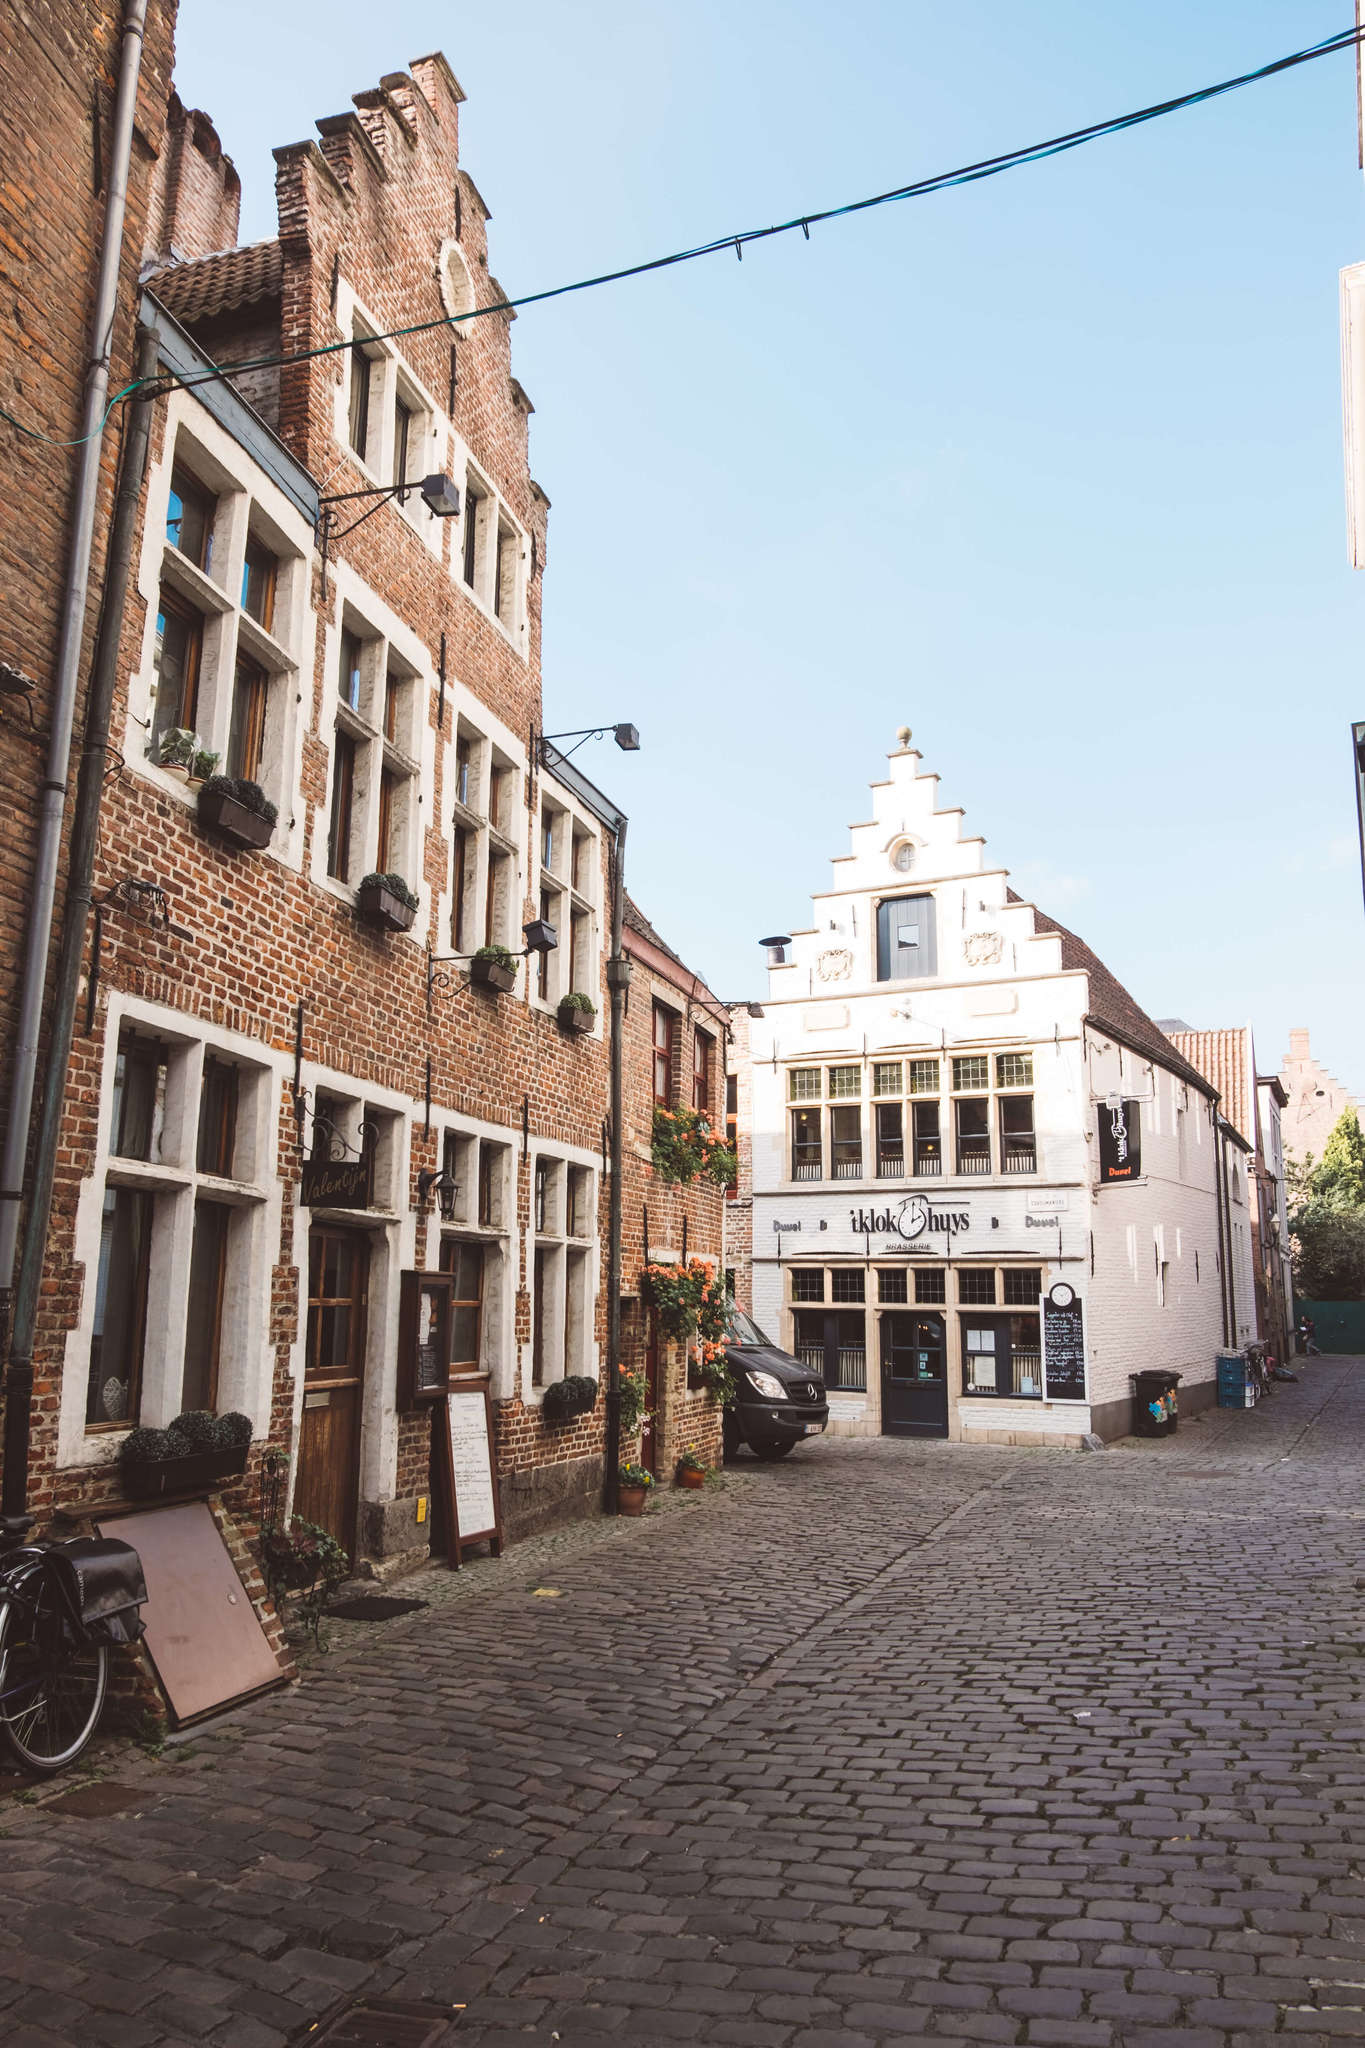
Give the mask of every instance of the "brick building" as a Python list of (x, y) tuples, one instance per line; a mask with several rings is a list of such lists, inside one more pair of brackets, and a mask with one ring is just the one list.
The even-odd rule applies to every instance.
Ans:
[[(276, 151), (279, 236), (235, 248), (237, 181), (208, 120), (174, 102), (150, 204), (143, 318), (174, 388), (156, 400), (118, 684), (94, 889), (98, 907), (71, 1066), (38, 1338), (32, 1497), (36, 1505), (107, 1493), (110, 1461), (133, 1423), (163, 1424), (187, 1407), (245, 1410), (257, 1426), (254, 1462), (229, 1504), (249, 1520), (262, 1445), (289, 1451), (293, 1507), (378, 1564), (422, 1550), (429, 1533), (431, 1415), (400, 1403), (395, 1373), (402, 1274), (440, 1269), (452, 1276), (451, 1366), (489, 1374), (505, 1526), (510, 1534), (595, 1503), (604, 1465), (604, 1410), (552, 1428), (541, 1413), (546, 1385), (601, 1370), (605, 1320), (598, 1272), (608, 1077), (601, 986), (616, 808), (541, 743), (540, 627), (548, 503), (528, 471), (529, 400), (510, 370), (510, 316), (488, 265), (485, 207), (458, 158), (459, 85), (439, 55), (364, 92), (312, 140)], [(470, 956), (490, 945), (517, 955), (507, 991), (470, 982)], [(335, 1167), (330, 1195), (301, 1199), (304, 1161)], [(558, 935), (554, 950), (524, 951), (523, 930), (540, 919)], [(572, 991), (596, 1006), (585, 1032), (559, 1009)], [(217, 767), (250, 802), (205, 779)], [(442, 323), (391, 342), (390, 329)], [(213, 365), (253, 364), (224, 380)]]
[[(833, 1431), (1075, 1444), (1086, 1434), (1121, 1435), (1132, 1421), (1131, 1372), (1156, 1366), (1182, 1373), (1181, 1409), (1195, 1411), (1215, 1398), (1215, 1353), (1235, 1337), (1227, 1322), (1232, 1274), (1243, 1270), (1247, 1336), (1253, 1330), (1244, 1166), (1229, 1166), (1229, 1207), (1219, 1201), (1227, 1147), (1212, 1085), (1183, 1057), (1083, 941), (1019, 897), (939, 791), (904, 730), (827, 890), (813, 898), (813, 925), (771, 950), (768, 995), (737, 1018), (736, 1061), (747, 1068), (751, 1157), (742, 1167), (736, 1231), (749, 1219), (752, 1280), (738, 1298), (777, 1341), (825, 1377)], [(1224, 1244), (1228, 1217), (1241, 1235)]]
[(624, 1033), (624, 1133), (622, 1267), (622, 1364), (646, 1375), (648, 1406), (653, 1416), (643, 1432), (642, 1459), (659, 1480), (671, 1477), (679, 1455), (690, 1446), (710, 1465), (721, 1462), (721, 1410), (699, 1380), (687, 1346), (665, 1338), (641, 1287), (645, 1264), (675, 1265), (702, 1259), (724, 1280), (725, 1191), (704, 1174), (684, 1183), (668, 1182), (651, 1162), (655, 1108), (699, 1110), (718, 1131), (727, 1090), (727, 1010), (672, 950), (628, 897), (624, 917), (624, 950), (632, 966)]

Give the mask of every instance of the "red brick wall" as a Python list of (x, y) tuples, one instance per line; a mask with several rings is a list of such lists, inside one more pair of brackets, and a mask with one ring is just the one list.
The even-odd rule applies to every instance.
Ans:
[(173, 91), (168, 108), (165, 144), (156, 169), (143, 251), (146, 259), (176, 257), (186, 261), (233, 247), (237, 239), (241, 192), (240, 181), (230, 158), (225, 156), (214, 125), (204, 112), (186, 109)]

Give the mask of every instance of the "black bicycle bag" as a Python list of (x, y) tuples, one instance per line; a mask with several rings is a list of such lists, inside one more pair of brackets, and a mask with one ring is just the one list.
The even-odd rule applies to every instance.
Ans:
[(48, 1551), (49, 1568), (60, 1573), (70, 1605), (88, 1640), (93, 1643), (136, 1644), (146, 1629), (138, 1610), (148, 1597), (140, 1558), (134, 1547), (114, 1538), (77, 1537)]

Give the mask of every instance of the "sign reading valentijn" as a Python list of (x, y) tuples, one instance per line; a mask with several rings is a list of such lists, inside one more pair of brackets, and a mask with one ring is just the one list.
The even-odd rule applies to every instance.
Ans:
[(302, 1205), (351, 1209), (367, 1209), (371, 1199), (370, 1161), (368, 1157), (356, 1160), (331, 1160), (307, 1159), (302, 1162), (299, 1200)]
[(1141, 1169), (1139, 1103), (1131, 1099), (1114, 1103), (1097, 1103), (1095, 1109), (1099, 1138), (1100, 1186), (1121, 1184), (1140, 1178)]

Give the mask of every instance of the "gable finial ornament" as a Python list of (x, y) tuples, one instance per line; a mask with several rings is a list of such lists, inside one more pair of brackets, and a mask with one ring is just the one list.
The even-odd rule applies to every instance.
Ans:
[(907, 725), (902, 725), (897, 730), (897, 740), (901, 750), (909, 747), (912, 735), (911, 728)]

